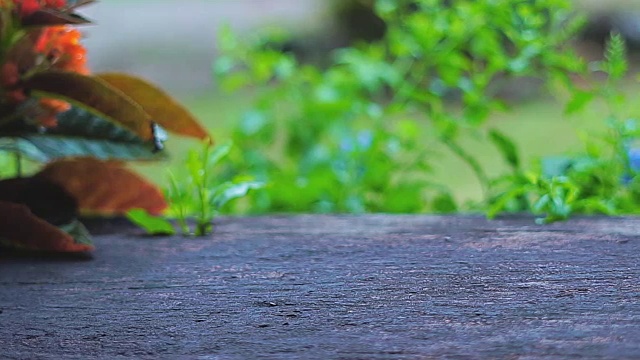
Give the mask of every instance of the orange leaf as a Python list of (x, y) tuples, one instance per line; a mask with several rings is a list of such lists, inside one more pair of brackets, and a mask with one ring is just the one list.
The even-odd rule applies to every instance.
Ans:
[(130, 75), (118, 73), (104, 73), (95, 75), (126, 94), (136, 102), (141, 105), (146, 112), (151, 116), (152, 120), (156, 122), (164, 128), (171, 132), (204, 140), (208, 139), (211, 137), (194, 116), (183, 106), (161, 89), (150, 83), (142, 79)]
[(25, 81), (26, 88), (33, 90), (36, 94), (49, 98), (59, 98), (70, 101), (79, 106), (98, 113), (132, 131), (144, 140), (154, 140), (153, 123), (149, 114), (137, 103), (121, 91), (99, 78), (66, 71), (52, 70), (36, 73)]
[(35, 177), (48, 179), (58, 184), (75, 197), (82, 212), (90, 214), (109, 215), (121, 215), (134, 208), (141, 208), (154, 215), (160, 215), (168, 206), (161, 191), (154, 185), (150, 183), (140, 176), (125, 168), (121, 162), (113, 161), (103, 161), (92, 158), (75, 158), (56, 161), (47, 165)]
[(86, 252), (95, 249), (91, 245), (75, 243), (74, 239), (68, 234), (34, 215), (27, 206), (9, 202), (0, 201), (0, 240), (6, 241), (11, 245), (32, 250), (63, 252)]

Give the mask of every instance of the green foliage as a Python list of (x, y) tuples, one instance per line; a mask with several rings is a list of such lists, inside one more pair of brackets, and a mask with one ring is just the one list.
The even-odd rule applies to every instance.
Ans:
[(490, 219), (502, 212), (516, 212), (527, 211), (537, 215), (542, 215), (536, 222), (541, 223), (548, 223), (568, 219), (572, 214), (579, 213), (585, 214), (602, 213), (611, 215), (615, 213), (615, 207), (612, 202), (601, 196), (583, 196), (581, 187), (574, 176), (558, 176), (548, 177), (531, 172), (522, 175), (512, 180), (509, 190), (502, 193), (489, 207), (486, 214)]
[(536, 214), (545, 214), (539, 221), (548, 222), (566, 219), (574, 214), (591, 214), (598, 213), (610, 215), (640, 213), (640, 180), (638, 176), (640, 155), (633, 145), (640, 134), (638, 120), (630, 116), (625, 108), (626, 100), (619, 86), (627, 71), (625, 44), (619, 35), (613, 33), (607, 46), (604, 60), (591, 65), (594, 72), (605, 72), (608, 76), (607, 81), (602, 84), (594, 82), (590, 90), (575, 90), (571, 100), (567, 105), (567, 112), (572, 113), (582, 111), (595, 100), (602, 100), (610, 110), (610, 115), (606, 121), (609, 131), (605, 134), (585, 136), (585, 153), (568, 156), (544, 159), (536, 171), (529, 173), (516, 172), (509, 178), (503, 178), (496, 188), (498, 194), (488, 209), (488, 216), (492, 217), (503, 211), (529, 211)]
[(619, 81), (626, 75), (628, 68), (626, 57), (626, 46), (623, 39), (620, 34), (613, 33), (607, 45), (605, 55), (605, 61), (601, 63), (601, 70), (608, 74), (609, 78), (614, 81)]
[[(514, 144), (503, 134), (488, 128), (487, 119), (491, 113), (505, 109), (505, 105), (496, 95), (501, 83), (522, 77), (557, 79), (570, 85), (569, 73), (582, 71), (587, 67), (566, 46), (581, 24), (566, 0), (461, 0), (450, 6), (445, 1), (431, 0), (406, 1), (379, 0), (374, 2), (374, 10), (387, 24), (387, 33), (380, 42), (358, 44), (332, 52), (330, 63), (325, 67), (299, 63), (292, 54), (279, 52), (272, 44), (287, 38), (283, 33), (261, 34), (248, 47), (226, 28), (220, 32), (219, 43), (222, 53), (214, 67), (222, 88), (232, 91), (249, 88), (255, 92), (255, 102), (233, 130), (233, 141), (244, 152), (232, 155), (226, 171), (248, 173), (270, 185), (266, 190), (249, 196), (250, 208), (257, 212), (450, 212), (463, 210), (445, 184), (435, 183), (432, 174), (432, 163), (440, 154), (432, 149), (445, 147), (472, 168), (485, 193), (487, 203), (493, 201), (492, 180), (476, 157), (461, 145), (460, 138), (471, 136), (493, 141), (514, 174), (519, 174), (521, 165)], [(432, 134), (433, 141), (427, 141), (426, 133)]]
[(171, 235), (175, 234), (175, 230), (173, 226), (169, 221), (164, 218), (150, 215), (146, 210), (142, 209), (133, 209), (128, 211), (126, 215), (128, 219), (139, 227), (145, 230), (148, 234), (155, 235)]
[[(202, 236), (212, 232), (212, 221), (229, 201), (247, 195), (250, 191), (264, 187), (263, 182), (251, 181), (246, 178), (237, 177), (230, 181), (220, 181), (218, 176), (214, 176), (214, 169), (229, 153), (233, 145), (228, 142), (212, 148), (209, 143), (205, 143), (200, 151), (190, 151), (185, 165), (185, 170), (176, 175), (172, 172), (169, 173), (169, 186), (165, 193), (170, 203), (169, 215), (176, 218), (183, 235), (191, 235)], [(159, 229), (163, 232), (171, 226), (164, 220), (136, 213), (129, 213), (129, 218), (151, 233), (156, 233)], [(191, 227), (189, 221), (190, 217), (195, 217), (195, 228)]]
[(9, 154), (0, 152), (0, 179), (4, 179), (6, 178), (16, 176), (18, 169), (16, 169), (16, 161), (15, 157)]
[[(93, 250), (87, 231), (75, 218), (80, 212), (110, 216), (123, 214), (133, 208), (141, 208), (153, 214), (160, 214), (167, 206), (161, 191), (124, 167), (122, 160), (160, 160), (167, 131), (204, 140), (210, 138), (209, 134), (187, 110), (162, 90), (140, 78), (120, 73), (90, 74), (86, 66), (86, 51), (79, 42), (82, 34), (72, 26), (91, 22), (74, 12), (80, 7), (95, 2), (91, 0), (78, 0), (67, 3), (63, 1), (0, 1), (0, 176), (15, 176), (0, 182), (0, 218), (5, 219), (0, 227), (0, 236), (4, 244), (37, 251), (80, 252)], [(33, 176), (24, 176), (23, 159), (47, 164)], [(54, 209), (68, 217), (62, 222), (41, 209)], [(12, 163), (4, 160), (7, 153), (13, 156)]]
[(505, 160), (515, 173), (520, 169), (521, 163), (518, 150), (516, 146), (507, 136), (496, 129), (489, 130), (489, 138), (498, 149)]

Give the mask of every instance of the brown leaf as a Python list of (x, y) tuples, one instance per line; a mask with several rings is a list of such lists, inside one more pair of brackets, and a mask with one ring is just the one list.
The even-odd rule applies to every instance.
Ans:
[(74, 197), (69, 194), (60, 186), (44, 178), (25, 177), (2, 180), (0, 182), (0, 201), (26, 205), (34, 215), (54, 225), (65, 225), (70, 223), (77, 218), (77, 204)]
[(58, 252), (86, 252), (95, 249), (90, 245), (76, 243), (72, 237), (68, 234), (33, 214), (27, 206), (9, 202), (0, 201), (0, 240), (16, 247), (25, 249), (34, 250)]
[(153, 123), (149, 114), (137, 103), (121, 91), (99, 78), (66, 71), (51, 70), (43, 72), (36, 73), (25, 81), (25, 87), (44, 97), (62, 98), (80, 106), (96, 112), (132, 131), (145, 141), (154, 140)]
[(141, 105), (154, 121), (170, 132), (203, 140), (209, 139), (211, 137), (198, 121), (188, 110), (160, 88), (144, 80), (134, 76), (120, 73), (103, 73), (95, 75), (126, 94), (136, 102)]
[(60, 160), (50, 163), (35, 176), (50, 180), (60, 185), (77, 199), (81, 212), (88, 214), (111, 215), (121, 215), (134, 208), (141, 208), (155, 215), (159, 215), (167, 208), (167, 204), (161, 191), (154, 185), (135, 173), (125, 168), (121, 162), (113, 161), (103, 161), (92, 158), (76, 158)]
[(77, 14), (52, 9), (42, 8), (29, 15), (22, 20), (22, 25), (27, 26), (50, 26), (72, 24), (70, 25), (88, 24), (92, 22)]

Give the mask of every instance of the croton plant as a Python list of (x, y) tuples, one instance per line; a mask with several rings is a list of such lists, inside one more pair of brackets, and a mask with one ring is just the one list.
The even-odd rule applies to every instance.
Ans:
[(86, 51), (80, 42), (82, 36), (76, 27), (90, 22), (75, 11), (93, 0), (0, 0), (0, 151), (12, 154), (19, 165), (24, 158), (43, 165), (33, 175), (25, 176), (18, 165), (16, 177), (0, 181), (0, 245), (40, 251), (83, 252), (93, 250), (89, 234), (78, 220), (79, 214), (119, 215), (133, 208), (142, 208), (152, 214), (161, 214), (167, 205), (160, 190), (140, 176), (126, 168), (126, 161), (160, 160), (164, 157), (163, 146), (167, 131), (208, 141), (208, 133), (187, 110), (159, 88), (134, 76), (118, 73), (91, 74), (86, 65)]

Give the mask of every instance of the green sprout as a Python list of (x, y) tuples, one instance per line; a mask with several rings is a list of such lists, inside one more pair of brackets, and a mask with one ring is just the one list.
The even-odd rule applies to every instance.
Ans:
[[(219, 215), (223, 206), (232, 200), (246, 196), (250, 191), (264, 187), (264, 183), (249, 180), (245, 177), (237, 177), (231, 181), (217, 182), (212, 169), (231, 152), (232, 142), (227, 142), (214, 147), (207, 143), (203, 145), (200, 151), (192, 150), (188, 154), (184, 172), (177, 173), (169, 171), (169, 185), (165, 192), (170, 205), (169, 212), (169, 217), (175, 219), (182, 235), (187, 236), (193, 235), (202, 236), (212, 233), (214, 218)], [(144, 210), (137, 209), (128, 212), (128, 219), (152, 234), (175, 234), (175, 229), (169, 220), (148, 215)]]

